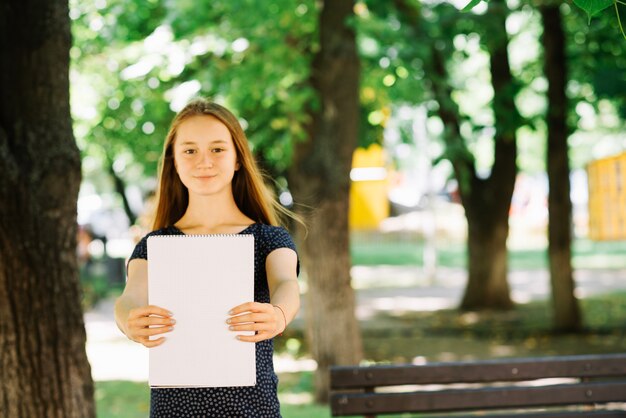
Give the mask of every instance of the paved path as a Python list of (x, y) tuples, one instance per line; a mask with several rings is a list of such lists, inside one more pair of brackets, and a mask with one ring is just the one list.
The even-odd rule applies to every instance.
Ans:
[[(431, 280), (426, 279), (421, 268), (415, 267), (379, 266), (373, 267), (355, 266), (352, 271), (353, 280), (357, 296), (357, 316), (362, 322), (382, 311), (418, 311), (444, 309), (457, 306), (461, 298), (466, 279), (466, 271), (455, 269), (438, 269), (436, 277)], [(92, 374), (95, 380), (125, 380), (146, 381), (148, 376), (147, 355), (148, 349), (126, 339), (117, 328), (113, 320), (113, 301), (105, 300), (85, 315), (85, 319), (88, 339), (87, 352), (92, 368)], [(618, 290), (626, 291), (626, 270), (578, 270), (575, 274), (577, 286), (576, 293), (580, 298), (596, 294), (607, 293)], [(547, 298), (549, 294), (549, 277), (546, 271), (516, 271), (509, 274), (512, 296), (515, 302), (520, 303)], [(281, 372), (315, 369), (314, 361), (295, 361), (290, 358), (276, 356), (275, 361), (276, 371)], [(302, 326), (302, 311), (293, 326)], [(381, 283), (388, 283), (392, 286), (381, 287)]]

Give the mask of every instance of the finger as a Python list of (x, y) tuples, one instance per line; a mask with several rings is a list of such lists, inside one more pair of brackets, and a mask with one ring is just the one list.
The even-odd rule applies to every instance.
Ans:
[(167, 326), (169, 327), (158, 327), (146, 328), (142, 328), (136, 332), (136, 336), (137, 335), (144, 337), (154, 336), (157, 335), (173, 331), (175, 329), (172, 327)]
[(263, 311), (263, 306), (264, 304), (256, 302), (248, 302), (237, 306), (229, 311), (230, 316), (231, 315), (236, 315), (245, 312), (258, 312)]
[(142, 307), (133, 309), (129, 312), (129, 316), (139, 317), (140, 316), (158, 315), (164, 317), (169, 317), (173, 315), (173, 313), (165, 309), (158, 306), (152, 305)]
[(145, 316), (129, 321), (133, 325), (143, 327), (155, 325), (172, 325), (176, 323), (175, 319), (169, 317), (165, 318), (159, 317), (145, 317)]
[(267, 314), (261, 313), (251, 313), (247, 314), (244, 314), (229, 318), (225, 321), (229, 324), (237, 324), (253, 322), (268, 322), (271, 320), (271, 316)]
[(142, 343), (145, 347), (150, 348), (152, 348), (161, 345), (166, 339), (165, 337), (161, 337), (161, 338), (154, 340), (146, 340), (146, 341)]
[(234, 331), (256, 331), (260, 332), (265, 331), (270, 331), (272, 328), (268, 325), (264, 323), (252, 323), (254, 324), (233, 325), (229, 326), (229, 330)]
[(255, 335), (239, 335), (235, 337), (240, 341), (247, 342), (258, 342), (269, 339), (272, 337), (269, 333), (261, 332)]
[(136, 328), (130, 330), (131, 339), (138, 340), (143, 338), (147, 338), (151, 336), (157, 335), (172, 331), (174, 329), (170, 327), (156, 327), (152, 328)]

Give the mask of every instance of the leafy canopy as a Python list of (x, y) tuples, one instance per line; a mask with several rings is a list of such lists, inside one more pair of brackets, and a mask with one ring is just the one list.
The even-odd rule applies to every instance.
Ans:
[[(574, 4), (587, 13), (589, 23), (591, 22), (591, 18), (600, 14), (600, 12), (614, 5), (616, 16), (621, 32), (626, 40), (626, 34), (623, 28), (619, 11), (619, 5), (626, 6), (626, 2), (622, 0), (573, 0)], [(461, 10), (464, 12), (468, 12), (483, 1), (487, 2), (489, 0), (472, 0)]]

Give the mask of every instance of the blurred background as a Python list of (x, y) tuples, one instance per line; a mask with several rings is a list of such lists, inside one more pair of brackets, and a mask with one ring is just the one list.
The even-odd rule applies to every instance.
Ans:
[[(617, 18), (610, 8), (589, 20), (584, 11), (567, 2), (509, 0), (480, 3), (469, 12), (460, 12), (466, 1), (369, 0), (356, 2), (348, 25), (355, 31), (360, 75), (358, 148), (350, 153), (349, 232), (350, 277), (356, 298), (355, 316), (360, 328), (363, 363), (450, 361), (497, 357), (623, 352), (626, 344), (626, 56)], [(212, 0), (70, 0), (72, 26), (71, 99), (75, 136), (81, 151), (83, 179), (78, 202), (79, 252), (88, 338), (87, 350), (96, 384), (98, 417), (146, 417), (148, 411), (147, 350), (125, 339), (113, 322), (112, 305), (124, 286), (126, 261), (138, 239), (148, 232), (161, 147), (171, 119), (193, 96), (211, 97), (237, 113), (261, 165), (273, 180), (272, 186), (283, 205), (298, 210), (292, 185), (302, 171), (293, 152), (307, 137), (312, 113), (323, 100), (309, 81), (316, 76), (315, 56), (320, 49), (320, 3), (312, 0)], [(320, 397), (313, 378), (318, 367), (306, 335), (305, 311), (314, 318), (316, 309), (307, 307), (308, 273), (305, 263), (301, 280), (304, 308), (282, 338), (276, 339), (276, 367), (280, 380), (279, 391), (285, 417), (329, 417), (328, 407), (313, 402)], [(553, 283), (570, 283), (571, 292), (555, 293)], [(495, 269), (503, 258), (505, 268)]]

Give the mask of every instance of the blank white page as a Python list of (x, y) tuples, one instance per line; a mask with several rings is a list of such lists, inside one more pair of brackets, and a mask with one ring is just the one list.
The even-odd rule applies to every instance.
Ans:
[(255, 343), (238, 341), (235, 336), (242, 333), (230, 331), (226, 322), (229, 310), (240, 304), (254, 300), (254, 236), (249, 234), (237, 235), (212, 235), (152, 236), (148, 238), (148, 280), (149, 304), (159, 306), (173, 312), (176, 323), (173, 331), (163, 334), (167, 340), (159, 346), (149, 349), (149, 385), (155, 387), (206, 387), (251, 386), (256, 385)]

